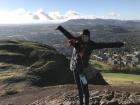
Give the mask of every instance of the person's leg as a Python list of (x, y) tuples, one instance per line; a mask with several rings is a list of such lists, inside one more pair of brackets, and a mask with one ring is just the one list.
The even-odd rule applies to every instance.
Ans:
[(79, 75), (78, 73), (74, 71), (74, 73), (73, 71), (75, 81), (77, 85), (79, 96), (80, 101), (79, 99), (80, 102), (80, 105), (83, 105), (83, 91), (82, 86)]
[(80, 80), (82, 83), (82, 87), (85, 97), (85, 105), (89, 105), (89, 95), (88, 84), (86, 76), (83, 74), (80, 75)]
[(89, 95), (88, 84), (83, 84), (83, 89), (85, 97), (85, 105), (89, 105)]

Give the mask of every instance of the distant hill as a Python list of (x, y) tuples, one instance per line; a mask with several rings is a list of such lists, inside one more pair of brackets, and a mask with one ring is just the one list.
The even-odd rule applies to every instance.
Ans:
[(136, 50), (140, 51), (140, 21), (136, 20), (128, 20), (126, 21), (122, 20), (104, 19), (72, 19), (67, 21), (60, 25), (62, 25), (63, 26), (70, 31), (70, 32), (76, 34), (74, 33), (82, 32), (83, 29), (89, 29), (91, 33), (91, 40), (99, 42), (111, 42), (120, 41), (127, 42), (126, 47), (125, 45), (126, 50), (127, 50), (131, 51), (129, 50), (138, 49)]
[(136, 26), (140, 26), (140, 21), (130, 20), (122, 20), (108, 19), (72, 19), (70, 20), (69, 20), (63, 23), (63, 24), (68, 25), (108, 25), (123, 26), (129, 26), (127, 27)]

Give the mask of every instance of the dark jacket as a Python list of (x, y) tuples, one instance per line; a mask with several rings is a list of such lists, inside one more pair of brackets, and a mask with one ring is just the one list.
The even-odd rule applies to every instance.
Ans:
[(82, 57), (81, 59), (80, 52), (82, 48), (82, 46), (81, 48), (82, 44), (81, 42), (83, 41), (79, 41), (82, 39), (80, 37), (76, 38), (69, 32), (61, 26), (58, 26), (56, 29), (61, 31), (69, 40), (73, 39), (76, 40), (71, 42), (73, 43), (71, 43), (73, 47), (74, 47), (73, 52), (71, 59), (70, 65), (70, 69), (73, 70), (79, 69), (80, 71), (80, 69), (88, 67), (89, 61), (90, 56), (92, 52), (92, 50), (96, 49), (109, 48), (119, 47), (123, 46), (123, 43), (119, 42), (111, 43), (96, 43), (90, 40), (87, 44), (86, 49), (85, 49)]
[(108, 48), (112, 48), (119, 47), (123, 46), (123, 43), (119, 42), (107, 43), (96, 43), (90, 40), (87, 44), (86, 49), (85, 47), (84, 53), (82, 57), (82, 59), (80, 55), (81, 47), (81, 43), (78, 41), (72, 41), (73, 51), (70, 63), (70, 70), (74, 71), (75, 70), (77, 69), (78, 70), (88, 67), (89, 63), (90, 56), (92, 52), (92, 50), (97, 49)]

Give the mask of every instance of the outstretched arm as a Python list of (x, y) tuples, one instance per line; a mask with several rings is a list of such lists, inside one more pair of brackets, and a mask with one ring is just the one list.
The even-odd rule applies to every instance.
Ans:
[(55, 29), (60, 31), (69, 39), (75, 39), (75, 37), (69, 32), (61, 26), (59, 26)]
[(123, 46), (125, 44), (121, 42), (117, 42), (105, 43), (98, 43), (91, 41), (92, 50), (93, 49), (97, 49), (110, 48), (118, 48)]
[(68, 39), (67, 43), (66, 44), (67, 49), (68, 48), (72, 46), (76, 48), (80, 48), (79, 41), (69, 32), (61, 26), (59, 26), (55, 29), (61, 31)]

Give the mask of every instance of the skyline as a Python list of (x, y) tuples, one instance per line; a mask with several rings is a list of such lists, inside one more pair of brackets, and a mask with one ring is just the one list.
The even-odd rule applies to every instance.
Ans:
[(41, 1), (35, 0), (4, 0), (6, 1), (1, 1), (0, 6), (0, 24), (17, 23), (44, 23), (44, 22), (48, 23), (53, 22), (53, 23), (58, 22), (62, 22), (71, 19), (78, 19), (82, 18), (87, 19), (93, 19), (98, 18), (107, 19), (111, 19), (130, 20), (140, 20), (140, 14), (138, 14), (140, 9), (140, 1), (138, 0), (91, 0), (81, 0), (83, 1), (77, 0), (78, 1), (70, 0), (72, 1), (60, 0), (62, 1), (55, 0), (49, 1), (51, 0), (39, 0)]

